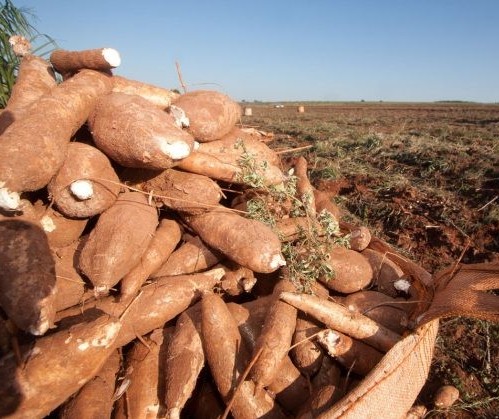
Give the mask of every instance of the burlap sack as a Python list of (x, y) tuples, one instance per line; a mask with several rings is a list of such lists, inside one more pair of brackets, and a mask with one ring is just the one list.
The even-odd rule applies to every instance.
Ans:
[(405, 418), (407, 412), (411, 407), (424, 384), (427, 378), (429, 371), (438, 329), (438, 320), (433, 320), (406, 337), (391, 349), (361, 383), (328, 411), (319, 416), (319, 418), (346, 418), (351, 419), (356, 418), (361, 419), (374, 418), (378, 419)]
[(466, 265), (462, 264), (455, 265), (441, 271), (434, 276), (435, 290), (433, 299), (430, 307), (416, 319), (416, 325), (421, 325), (434, 319), (452, 316), (462, 316), (478, 318), (492, 321), (499, 322), (499, 296), (487, 292), (499, 288), (499, 262), (493, 263), (470, 264)]
[(411, 276), (418, 292), (415, 297), (419, 303), (414, 314), (412, 325), (415, 329), (391, 349), (380, 362), (357, 387), (325, 413), (321, 414), (318, 418), (379, 419), (392, 419), (404, 418), (416, 399), (428, 376), (438, 330), (439, 318), (461, 315), (499, 321), (499, 297), (485, 291), (499, 288), (499, 263), (468, 265), (455, 265), (436, 274), (432, 280), (431, 276), (420, 267), (397, 254), (385, 243), (375, 239), (370, 247), (383, 252), (391, 260), (397, 263), (407, 275)]

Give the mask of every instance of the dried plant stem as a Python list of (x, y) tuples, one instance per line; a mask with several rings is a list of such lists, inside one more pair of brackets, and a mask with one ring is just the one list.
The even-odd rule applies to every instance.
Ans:
[(67, 277), (59, 275), (56, 275), (56, 278), (58, 278), (66, 280), (70, 282), (81, 284), (85, 285), (86, 283), (83, 281)]
[(322, 330), (319, 331), (301, 340), (290, 346), (289, 351), (302, 344), (306, 342), (311, 340), (322, 333)]
[(180, 66), (180, 64), (177, 60), (175, 64), (176, 66), (177, 73), (183, 92), (184, 93), (188, 92), (187, 91), (185, 84), (183, 80), (182, 74)]
[(119, 317), (120, 322), (127, 313), (134, 302), (141, 296), (143, 291), (141, 290), (130, 302), (126, 307), (124, 311), (123, 311)]
[(260, 356), (263, 350), (262, 346), (257, 352), (248, 365), (241, 376), (239, 377), (239, 381), (230, 399), (227, 404), (224, 412), (220, 419), (226, 419), (229, 413), (236, 396), (242, 385), (244, 381), (248, 375), (251, 369)]
[[(89, 178), (89, 180), (98, 181), (104, 181), (121, 186), (135, 192), (138, 192), (148, 196), (149, 198), (152, 197), (162, 199), (167, 199), (175, 201), (184, 202), (191, 204), (195, 204), (208, 209), (211, 208), (215, 209), (219, 209), (222, 207), (219, 205), (215, 205), (197, 202), (195, 201), (162, 195), (152, 193), (152, 191), (146, 192), (141, 190), (119, 182), (112, 181), (108, 179), (98, 178)], [(240, 210), (224, 207), (224, 211), (240, 213), (245, 215), (249, 212)]]
[(461, 261), (464, 256), (465, 253), (468, 249), (471, 243), (471, 240), (468, 240), (461, 253), (459, 257), (454, 264), (453, 268), (449, 277), (447, 281), (447, 284), (452, 280)]
[(313, 147), (313, 145), (306, 145), (308, 146), (304, 146), (293, 148), (276, 151), (276, 154), (282, 154), (294, 152), (309, 149)]
[(496, 201), (499, 197), (499, 195), (496, 195), (494, 198), (478, 209), (477, 210), (477, 211), (481, 211), (483, 210), (490, 205)]

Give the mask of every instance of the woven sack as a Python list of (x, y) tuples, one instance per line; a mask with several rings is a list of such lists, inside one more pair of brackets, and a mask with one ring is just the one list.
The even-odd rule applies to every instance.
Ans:
[(412, 317), (412, 326), (415, 330), (406, 336), (391, 349), (371, 372), (363, 379), (361, 383), (327, 411), (318, 416), (322, 419), (327, 418), (364, 419), (373, 418), (394, 419), (405, 418), (426, 381), (428, 377), (438, 330), (439, 318), (460, 315), (485, 319), (499, 322), (499, 297), (485, 291), (499, 288), (499, 263), (467, 265), (456, 265), (439, 272), (432, 278), (430, 274), (417, 265), (394, 252), (387, 244), (375, 238), (369, 247), (384, 253), (386, 257), (399, 265), (406, 275), (411, 276), (418, 295), (412, 296), (420, 302)]

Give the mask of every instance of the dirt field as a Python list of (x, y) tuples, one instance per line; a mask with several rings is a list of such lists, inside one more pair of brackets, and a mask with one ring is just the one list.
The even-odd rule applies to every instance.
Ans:
[[(384, 239), (432, 273), (456, 262), (471, 263), (499, 260), (499, 105), (454, 103), (416, 104), (365, 103), (305, 104), (305, 113), (297, 113), (297, 104), (287, 104), (278, 108), (271, 104), (242, 104), (252, 108), (253, 116), (243, 117), (243, 124), (276, 134), (270, 146), (283, 151), (283, 156), (291, 157), (303, 154), (309, 162), (311, 180), (317, 188), (336, 193), (336, 201), (345, 211), (346, 218), (370, 227), (376, 236)], [(428, 417), (469, 418), (499, 418), (499, 325), (481, 321), (456, 318), (442, 321), (432, 370), (427, 384), (419, 397), (429, 410)], [(453, 384), (460, 390), (461, 399), (449, 412), (432, 410), (431, 397), (434, 390), (441, 384)], [(293, 153), (284, 151), (304, 146), (310, 147)]]

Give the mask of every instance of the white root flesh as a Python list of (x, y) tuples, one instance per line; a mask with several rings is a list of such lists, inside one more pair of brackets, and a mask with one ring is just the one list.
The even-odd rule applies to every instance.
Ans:
[(94, 192), (92, 182), (88, 180), (77, 180), (72, 182), (70, 186), (70, 190), (72, 194), (75, 198), (83, 201), (92, 198)]
[(156, 139), (159, 143), (160, 148), (163, 153), (168, 156), (173, 160), (180, 160), (187, 157), (191, 152), (191, 146), (185, 142), (179, 141), (171, 142), (164, 138), (160, 137)]
[(120, 55), (118, 51), (112, 48), (103, 48), (102, 53), (102, 55), (104, 59), (110, 66), (114, 68), (119, 66), (121, 63), (121, 59)]
[(20, 195), (16, 192), (10, 191), (9, 189), (2, 187), (5, 183), (0, 182), (0, 208), (9, 211), (18, 210), (20, 203)]
[(408, 280), (404, 279), (399, 279), (393, 283), (394, 288), (398, 291), (404, 292), (404, 293), (408, 294), (411, 286), (411, 284)]
[(270, 262), (270, 266), (272, 269), (276, 269), (278, 268), (286, 265), (286, 261), (282, 255), (281, 254), (277, 254), (273, 256)]

